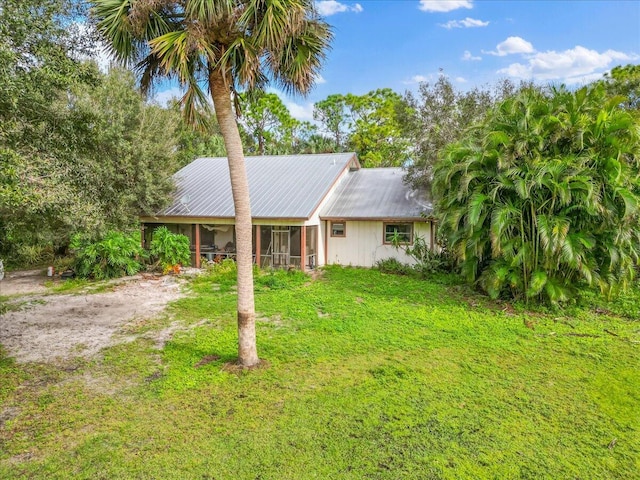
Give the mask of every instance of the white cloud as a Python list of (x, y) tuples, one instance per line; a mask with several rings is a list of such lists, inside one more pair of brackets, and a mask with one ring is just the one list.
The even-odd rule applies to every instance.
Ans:
[(153, 100), (163, 107), (167, 106), (170, 100), (175, 99), (179, 100), (184, 96), (184, 91), (179, 87), (172, 87), (172, 88), (158, 92), (153, 96)]
[(324, 79), (319, 73), (315, 78), (315, 83), (318, 84), (324, 84), (326, 83), (326, 79)]
[(539, 52), (528, 58), (526, 63), (514, 63), (505, 68), (498, 70), (499, 73), (514, 77), (542, 81), (560, 80), (568, 84), (582, 83), (601, 76), (606, 68), (616, 62), (634, 60), (638, 59), (638, 56), (612, 50), (608, 50), (602, 53), (579, 46), (560, 52), (553, 51)]
[(456, 77), (455, 80), (456, 82), (461, 83), (465, 83), (468, 81), (463, 77)]
[(461, 59), (464, 61), (478, 61), (482, 60), (482, 57), (478, 56), (473, 56), (469, 50), (465, 51)]
[(301, 121), (308, 121), (313, 122), (313, 103), (299, 104), (281, 97), (283, 100), (283, 102), (293, 117)]
[(417, 75), (412, 76), (409, 80), (404, 80), (402, 83), (406, 85), (417, 84), (415, 83), (425, 82), (433, 79), (433, 75), (426, 76), (417, 74), (419, 75)]
[(316, 2), (316, 6), (318, 13), (324, 16), (329, 16), (333, 15), (337, 13), (348, 12), (352, 12), (359, 13), (363, 11), (363, 7), (358, 3), (352, 6), (344, 4), (334, 0), (322, 0)]
[(506, 40), (498, 44), (495, 51), (483, 51), (483, 53), (499, 56), (504, 56), (512, 54), (527, 54), (536, 52), (533, 45), (520, 37), (513, 36), (506, 39)]
[(440, 24), (438, 25), (446, 29), (459, 28), (464, 28), (485, 27), (489, 25), (489, 21), (484, 21), (467, 17), (462, 20), (451, 20), (444, 24)]
[(455, 10), (460, 8), (464, 8), (471, 9), (472, 7), (473, 0), (420, 0), (420, 4), (419, 9), (423, 11), (432, 12), (447, 12)]

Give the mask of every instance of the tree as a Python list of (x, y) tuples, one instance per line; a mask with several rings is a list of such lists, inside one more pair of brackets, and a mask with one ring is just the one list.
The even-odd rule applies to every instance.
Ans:
[(405, 110), (401, 121), (403, 130), (415, 147), (411, 153), (412, 162), (407, 169), (407, 180), (416, 187), (430, 189), (433, 176), (433, 167), (446, 146), (461, 139), (466, 129), (479, 122), (496, 103), (514, 94), (516, 87), (507, 80), (499, 83), (493, 88), (475, 88), (467, 92), (459, 92), (445, 75), (441, 75), (433, 85), (425, 81), (420, 84), (417, 98), (410, 92), (406, 92), (405, 99), (410, 108)]
[(622, 97), (608, 98), (601, 84), (571, 92), (561, 87), (547, 93), (533, 88), (524, 89), (495, 108), (481, 124), (467, 132), (461, 140), (448, 147), (442, 160), (436, 165), (434, 186), (441, 229), (466, 278), (476, 282), (493, 297), (503, 295), (544, 299), (554, 303), (571, 299), (580, 283), (599, 287), (606, 294), (626, 286), (633, 277), (640, 255), (640, 231), (637, 227), (640, 189), (640, 131), (638, 119), (620, 107)]
[(59, 0), (8, 0), (2, 4), (0, 19), (0, 172), (0, 253), (15, 262), (42, 261), (40, 254), (44, 249), (51, 255), (55, 249), (66, 247), (72, 235), (80, 231), (91, 240), (115, 228), (129, 228), (136, 224), (139, 213), (151, 213), (167, 202), (173, 186), (171, 176), (175, 171), (173, 134), (173, 115), (159, 107), (148, 105), (136, 90), (133, 77), (129, 72), (113, 70), (107, 75), (101, 74), (93, 63), (81, 60), (92, 47), (75, 22), (84, 13), (78, 2)]
[(185, 119), (182, 106), (179, 100), (171, 100), (169, 108), (176, 113), (178, 126), (176, 134), (177, 136), (177, 161), (180, 168), (188, 164), (198, 157), (225, 157), (225, 153), (224, 140), (221, 135), (215, 116), (212, 112), (202, 112), (198, 115), (205, 118), (203, 124), (203, 128), (196, 129), (189, 123)]
[(625, 66), (618, 66), (613, 68), (610, 73), (605, 74), (604, 82), (607, 90), (610, 95), (618, 95), (626, 97), (623, 104), (626, 108), (637, 111), (640, 110), (640, 65), (627, 65)]
[(408, 107), (400, 95), (390, 89), (386, 88), (376, 90), (360, 96), (349, 94), (344, 97), (344, 102), (349, 114), (351, 131), (348, 141), (349, 147), (356, 151), (363, 166), (368, 167), (381, 167), (400, 166), (406, 161), (409, 153), (409, 143), (401, 126), (400, 119), (408, 114)]
[(259, 362), (256, 345), (252, 263), (252, 226), (249, 193), (242, 145), (231, 96), (240, 88), (252, 89), (263, 87), (270, 77), (285, 90), (306, 93), (312, 86), (332, 36), (328, 25), (320, 19), (311, 0), (286, 0), (274, 1), (252, 0), (180, 0), (159, 2), (155, 0), (94, 0), (93, 12), (99, 29), (118, 59), (135, 67), (140, 76), (141, 85), (145, 90), (156, 80), (173, 76), (187, 89), (182, 101), (187, 118), (196, 124), (203, 119), (197, 113), (208, 106), (207, 97), (201, 86), (205, 83), (210, 94), (227, 153), (234, 204), (237, 245), (239, 365), (252, 366)]
[[(369, 92), (363, 95), (345, 94), (332, 94), (325, 99), (314, 104), (314, 119), (320, 123), (320, 131), (334, 142), (331, 151), (340, 152), (350, 149), (355, 150), (363, 166), (372, 167), (399, 166), (406, 160), (410, 145), (404, 135), (400, 119), (409, 114), (404, 110), (408, 107), (400, 95), (387, 88)], [(325, 150), (327, 142), (320, 142), (317, 138), (314, 143), (320, 143)]]
[(346, 130), (349, 125), (349, 120), (347, 116), (345, 98), (342, 94), (334, 94), (327, 97), (327, 98), (314, 104), (313, 118), (320, 123), (322, 131), (334, 141), (334, 152), (343, 152), (346, 147), (346, 141), (348, 134)]
[(257, 155), (280, 153), (290, 153), (293, 148), (294, 133), (300, 122), (293, 117), (278, 95), (259, 91), (258, 92), (241, 94), (240, 98), (243, 106), (241, 122), (244, 126), (246, 131), (256, 146), (255, 151)]
[(67, 189), (59, 186), (64, 185), (65, 175), (52, 165), (52, 160), (67, 158), (70, 154), (60, 140), (62, 122), (67, 125), (66, 110), (59, 110), (58, 101), (71, 86), (93, 81), (95, 71), (75, 59), (83, 52), (83, 46), (73, 34), (73, 29), (64, 27), (61, 23), (70, 21), (70, 16), (79, 13), (70, 2), (62, 0), (7, 0), (2, 3), (0, 18), (0, 253), (12, 257), (17, 246), (23, 244), (31, 246), (39, 243), (52, 241), (51, 231), (56, 229), (51, 218), (61, 219), (57, 214), (66, 202)]

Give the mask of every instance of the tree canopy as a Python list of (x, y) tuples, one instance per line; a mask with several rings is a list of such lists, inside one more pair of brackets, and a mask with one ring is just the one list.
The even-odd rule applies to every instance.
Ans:
[(47, 246), (54, 249), (66, 245), (74, 232), (82, 232), (88, 237), (96, 237), (111, 228), (126, 228), (134, 225), (140, 213), (153, 211), (165, 202), (172, 188), (171, 175), (175, 170), (174, 155), (173, 114), (159, 107), (150, 105), (136, 92), (132, 74), (114, 69), (108, 76), (99, 72), (95, 64), (82, 60), (92, 46), (74, 21), (82, 13), (76, 3), (55, 0), (37, 1), (8, 1), (3, 3), (0, 19), (0, 224), (0, 253), (18, 261), (22, 249)]

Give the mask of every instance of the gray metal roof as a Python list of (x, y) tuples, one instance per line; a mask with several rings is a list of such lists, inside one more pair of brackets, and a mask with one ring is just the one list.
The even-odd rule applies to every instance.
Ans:
[[(251, 156), (245, 157), (250, 192), (252, 217), (257, 218), (309, 218), (343, 171), (351, 165), (359, 167), (354, 152), (334, 154), (262, 156)], [(214, 158), (198, 158), (174, 175), (177, 186), (172, 205), (155, 215), (157, 216), (214, 217), (221, 218), (230, 218), (235, 216), (227, 159), (223, 156)]]
[(331, 219), (399, 219), (420, 218), (424, 215), (428, 216), (432, 214), (433, 210), (431, 202), (424, 193), (412, 189), (402, 181), (404, 174), (401, 168), (367, 168), (350, 172), (338, 187), (329, 202), (320, 213), (320, 218)]

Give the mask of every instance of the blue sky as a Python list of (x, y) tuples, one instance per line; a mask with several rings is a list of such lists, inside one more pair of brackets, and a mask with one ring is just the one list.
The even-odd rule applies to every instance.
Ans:
[[(441, 70), (462, 90), (493, 82), (501, 78), (532, 79), (541, 83), (563, 83), (578, 85), (599, 77), (614, 66), (640, 62), (640, 0), (607, 1), (589, 0), (361, 0), (357, 2), (329, 0), (316, 2), (317, 7), (334, 29), (335, 38), (316, 87), (307, 98), (283, 98), (293, 115), (302, 119), (310, 119), (313, 103), (333, 93), (349, 93), (362, 94), (374, 89), (389, 87), (400, 93), (416, 89), (420, 81), (436, 81)], [(175, 88), (157, 93), (159, 101), (179, 92)]]

